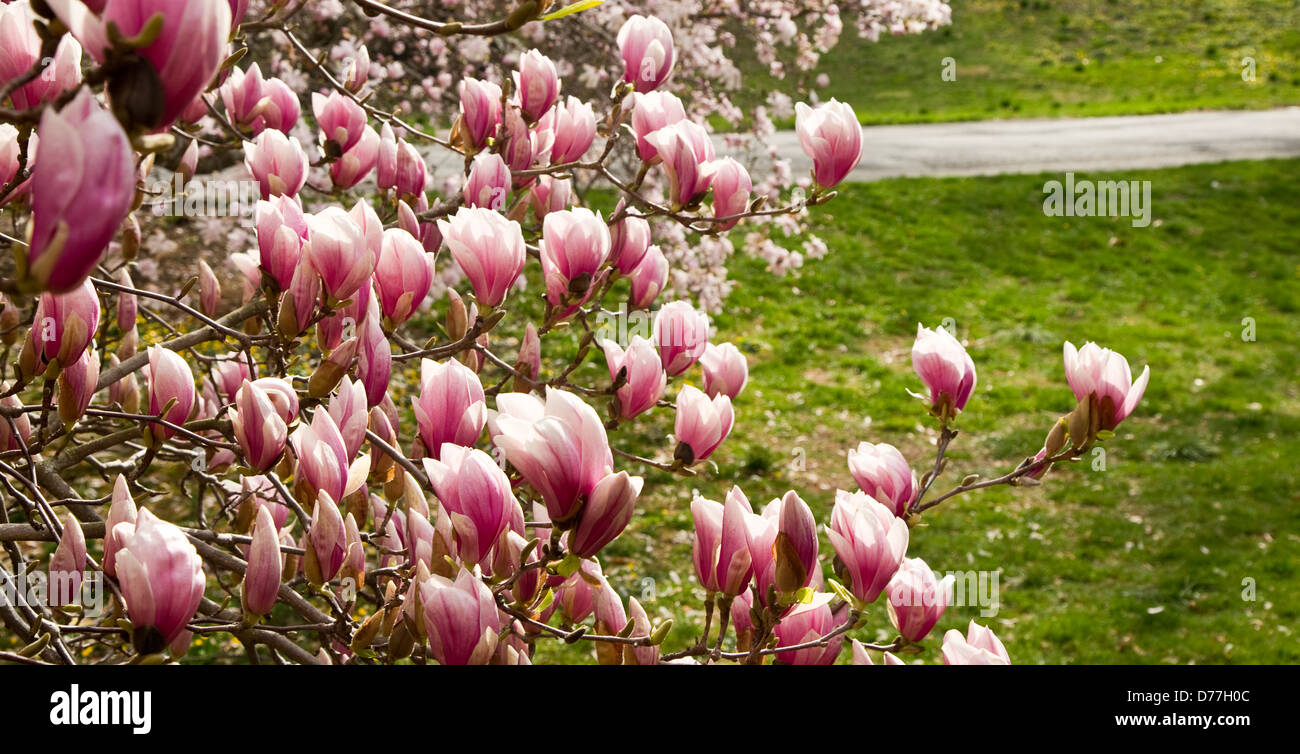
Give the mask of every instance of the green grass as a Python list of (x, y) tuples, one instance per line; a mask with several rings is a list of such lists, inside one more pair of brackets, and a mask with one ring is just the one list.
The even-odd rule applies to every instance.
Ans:
[[(793, 85), (804, 97), (820, 72), (830, 75), (829, 87), (815, 90), (824, 99), (832, 96), (851, 103), (864, 124), (1025, 117), (1088, 116), (1155, 113), (1210, 108), (1260, 108), (1300, 103), (1300, 4), (1294, 0), (1057, 0), (953, 0), (952, 26), (921, 34), (882, 38), (874, 44), (859, 39), (848, 21), (840, 42), (813, 72), (801, 73), (787, 62), (791, 80), (777, 85), (789, 93)], [(1243, 59), (1255, 59), (1255, 81), (1242, 81)], [(941, 75), (946, 57), (956, 64), (956, 80), (946, 82)], [(762, 77), (766, 70), (753, 61), (744, 69)]]
[[(990, 621), (1017, 663), (1260, 663), (1300, 661), (1294, 633), (1300, 626), (1300, 538), (1295, 531), (1300, 445), (1300, 256), (1293, 230), (1300, 222), (1300, 161), (1230, 163), (1092, 177), (1152, 180), (1155, 224), (1137, 229), (1121, 218), (1045, 218), (1040, 207), (1045, 176), (889, 181), (849, 186), (816, 219), (833, 253), (785, 279), (770, 276), (755, 259), (737, 258), (731, 273), (740, 284), (717, 322), (719, 340), (732, 339), (751, 355), (751, 382), (737, 402), (737, 428), (715, 458), (719, 465), (688, 484), (663, 485), (665, 475), (653, 471), (634, 526), (602, 554), (607, 573), (624, 592), (648, 596), (647, 609), (677, 621), (668, 646), (685, 647), (698, 629), (702, 597), (691, 567), (689, 489), (719, 499), (736, 482), (757, 506), (794, 487), (826, 522), (836, 487), (852, 489), (844, 454), (861, 440), (895, 443), (919, 470), (933, 460), (934, 425), (905, 390), (920, 385), (910, 368), (910, 346), (918, 320), (932, 326), (951, 317), (978, 367), (980, 386), (960, 420), (948, 470), (936, 487), (945, 490), (970, 472), (993, 476), (1037, 450), (1054, 419), (1074, 407), (1062, 370), (1061, 343), (1094, 340), (1152, 368), (1151, 384), (1140, 407), (1108, 444), (1104, 472), (1086, 462), (1054, 470), (1037, 489), (996, 488), (956, 498), (925, 515), (908, 551), (940, 570), (1001, 570), (1001, 611)], [(976, 608), (951, 608), (928, 640), (933, 651), (942, 632), (978, 617)], [(859, 638), (888, 640), (893, 634), (879, 605)], [(665, 454), (664, 423), (650, 424), (639, 451)], [(542, 646), (537, 660), (587, 660), (587, 650)], [(1244, 317), (1255, 321), (1257, 341), (1242, 341)], [(1242, 600), (1244, 578), (1255, 580), (1256, 601)], [(802, 471), (791, 465), (798, 448), (808, 459)], [(823, 560), (833, 554), (823, 534)]]

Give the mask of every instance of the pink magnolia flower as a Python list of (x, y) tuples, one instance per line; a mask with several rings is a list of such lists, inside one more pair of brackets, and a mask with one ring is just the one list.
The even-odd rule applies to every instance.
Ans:
[(901, 453), (894, 446), (883, 443), (874, 445), (863, 441), (856, 449), (850, 449), (848, 453), (848, 465), (851, 473), (864, 493), (893, 510), (896, 516), (905, 516), (908, 506), (913, 502), (919, 489), (916, 476)]
[(263, 389), (255, 384), (245, 380), (236, 395), (236, 407), (229, 412), (232, 429), (238, 441), (248, 466), (256, 472), (263, 472), (278, 460), (285, 446), (288, 435), (287, 427), (271, 399)]
[(1118, 353), (1088, 341), (1080, 350), (1067, 340), (1064, 346), (1064, 361), (1067, 380), (1076, 398), (1080, 403), (1092, 401), (1092, 411), (1099, 430), (1113, 431), (1136, 407), (1143, 396), (1150, 377), (1149, 366), (1145, 366), (1137, 381), (1132, 380), (1128, 359)]
[(39, 128), (41, 148), (35, 158), (30, 184), (32, 213), (30, 246), (27, 255), (27, 275), (44, 290), (62, 292), (77, 288), (94, 268), (130, 210), (135, 197), (134, 153), (123, 129), (109, 112), (99, 106), (90, 90), (84, 89), (58, 113), (51, 107), (43, 112)]
[(105, 61), (110, 43), (107, 25), (114, 24), (122, 38), (137, 37), (155, 14), (162, 14), (165, 22), (155, 40), (134, 52), (153, 66), (162, 88), (163, 102), (156, 121), (140, 124), (150, 128), (167, 127), (182, 115), (208, 86), (225, 58), (232, 25), (231, 10), (228, 0), (107, 0), (100, 4), (102, 12), (97, 16), (91, 14), (85, 4), (71, 0), (45, 0), (47, 4), (68, 27), (90, 56), (99, 64)]
[(703, 370), (704, 390), (710, 397), (725, 395), (734, 400), (742, 391), (747, 383), (748, 371), (747, 361), (734, 344), (726, 343), (716, 345), (709, 343), (706, 347), (699, 360)]
[(323, 492), (332, 500), (343, 500), (348, 484), (349, 460), (341, 433), (334, 419), (325, 410), (317, 410), (313, 415), (311, 423), (302, 423), (293, 433), (290, 439), (297, 457), (296, 483), (301, 484), (311, 500)]
[(283, 564), (277, 528), (269, 508), (265, 506), (259, 506), (247, 558), (247, 565), (241, 589), (241, 600), (244, 611), (252, 616), (262, 616), (270, 613), (277, 600), (283, 568)]
[(364, 545), (354, 516), (350, 511), (345, 518), (345, 537), (346, 553), (339, 573), (342, 578), (356, 584), (365, 584), (366, 559)]
[[(752, 591), (745, 591), (735, 597), (731, 604), (730, 613), (731, 624), (738, 638), (748, 635), (751, 640), (754, 627), (752, 612), (754, 606), (753, 595)], [(755, 579), (757, 582), (757, 564), (755, 570)]]
[(232, 30), (239, 26), (243, 19), (246, 13), (251, 0), (228, 0), (232, 13)]
[[(764, 606), (772, 604), (769, 598), (773, 592), (780, 592), (776, 588), (777, 542), (781, 512), (783, 507), (783, 499), (777, 498), (763, 508), (762, 514), (746, 518), (749, 535), (749, 547), (753, 571), (753, 584), (757, 591), (759, 605)], [(743, 596), (747, 604), (746, 612), (755, 605), (751, 592), (746, 592)], [(745, 623), (749, 623), (747, 615)]]
[(625, 470), (605, 476), (597, 483), (581, 513), (577, 527), (569, 534), (568, 541), (569, 552), (583, 558), (594, 557), (601, 549), (620, 535), (630, 521), (635, 510), (635, 506), (644, 484), (643, 478), (629, 476)]
[(483, 152), (475, 157), (463, 189), (463, 194), (467, 205), (473, 207), (483, 207), (496, 211), (505, 211), (512, 181), (510, 171), (501, 155), (490, 152)]
[(309, 234), (309, 230), (306, 218), (297, 199), (291, 196), (271, 196), (269, 200), (259, 201), (255, 211), (255, 224), (261, 268), (268, 272), (282, 291), (290, 286), (302, 254), (302, 248)]
[(312, 264), (311, 256), (303, 254), (294, 269), (294, 276), (289, 282), (289, 286), (279, 300), (279, 316), (277, 325), (282, 334), (294, 339), (303, 333), (320, 303), (321, 293), (321, 275), (316, 273), (316, 266)]
[[(318, 320), (316, 326), (317, 344), (324, 354), (335, 350), (347, 340), (354, 338), (358, 332), (358, 324), (364, 322), (368, 315), (370, 302), (374, 300), (373, 275), (370, 281), (363, 282), (356, 295), (334, 308), (330, 314)], [(382, 252), (382, 233), (380, 248)]]
[(752, 509), (747, 499), (738, 487), (733, 487), (727, 496), (725, 504), (697, 496), (690, 505), (694, 524), (693, 557), (697, 577), (706, 591), (734, 596), (745, 590), (753, 573), (750, 550), (750, 535), (747, 517), (752, 515)]
[(627, 273), (630, 283), (630, 304), (635, 309), (647, 309), (652, 305), (666, 285), (669, 269), (667, 259), (657, 245), (651, 245), (635, 268)]
[(727, 437), (733, 425), (734, 417), (730, 399), (723, 394), (711, 399), (704, 393), (690, 385), (684, 385), (677, 395), (677, 409), (674, 433), (678, 443), (676, 457), (688, 466), (708, 459)]
[[(852, 665), (874, 665), (865, 646), (855, 639), (851, 639), (852, 651)], [(903, 661), (893, 654), (889, 652), (883, 652), (884, 665), (906, 665)]]
[(848, 587), (856, 597), (866, 603), (872, 602), (878, 597), (900, 566), (908, 545), (908, 528), (906, 523), (885, 506), (861, 492), (850, 493), (840, 490), (836, 494), (836, 499), (827, 533), (833, 547), (843, 565), (849, 582)]
[(411, 399), (413, 409), (421, 438), (429, 455), (436, 459), (446, 443), (470, 447), (478, 440), (486, 420), (485, 398), (481, 382), (473, 370), (453, 358), (443, 363), (422, 358), (419, 395)]
[(49, 565), (49, 598), (52, 605), (68, 605), (77, 604), (86, 563), (86, 540), (80, 524), (72, 513), (68, 511), (63, 521), (63, 530), (60, 541), (51, 557)]
[(601, 269), (609, 257), (610, 239), (608, 229), (600, 214), (584, 208), (548, 213), (543, 223), (543, 236), (539, 244), (540, 256), (547, 289), (547, 299), (551, 306), (563, 310), (567, 314), (583, 303), (604, 278)]
[(525, 243), (519, 224), (490, 209), (462, 207), (448, 220), (439, 220), (437, 224), (445, 244), (473, 287), (478, 303), (483, 306), (496, 306), (504, 302), (507, 292), (521, 273), (526, 257)]
[(381, 126), (380, 135), (380, 144), (376, 169), (376, 179), (378, 187), (383, 191), (395, 188), (397, 179), (397, 155), (398, 149), (397, 138), (392, 128), (387, 122)]
[(43, 293), (39, 299), (32, 325), (20, 357), (20, 370), (25, 377), (43, 374), (50, 363), (56, 361), (61, 365), (71, 365), (79, 360), (92, 341), (98, 329), (101, 310), (98, 297), (90, 280), (86, 279), (80, 285), (65, 293)]
[(397, 145), (396, 168), (394, 187), (398, 195), (406, 199), (417, 198), (423, 196), (428, 179), (428, 169), (427, 165), (417, 149), (405, 140), (399, 140)]
[(133, 642), (142, 654), (156, 653), (185, 635), (187, 623), (194, 615), (203, 596), (205, 581), (200, 557), (181, 529), (156, 517), (146, 508), (141, 508), (134, 523), (124, 522), (114, 525), (113, 534), (119, 544), (115, 554), (115, 571), (133, 628)]
[[(777, 534), (773, 547), (773, 582), (780, 593), (792, 593), (808, 585), (813, 579), (817, 569), (818, 543), (815, 520), (808, 504), (793, 491), (789, 491), (781, 499), (773, 501), (764, 511), (764, 517), (777, 522)], [(759, 592), (765, 599), (766, 593)]]
[(539, 128), (552, 131), (554, 135), (550, 156), (552, 164), (565, 164), (581, 160), (594, 141), (596, 130), (595, 114), (591, 104), (583, 102), (576, 97), (571, 96), (556, 105), (539, 123)]
[(477, 577), (462, 568), (454, 581), (434, 574), (418, 585), (430, 653), (441, 665), (486, 665), (496, 652), (500, 619), (491, 590)]
[[(167, 404), (175, 398), (174, 406), (163, 415), (163, 419), (174, 425), (184, 424), (195, 405), (196, 395), (194, 378), (188, 363), (178, 353), (155, 344), (148, 349), (149, 361), (148, 389), (149, 399), (149, 413), (159, 415)], [(164, 439), (172, 437), (176, 430), (156, 423), (151, 425), (155, 438)]]
[(441, 447), (438, 459), (426, 458), (423, 462), (431, 483), (444, 509), (450, 516), (459, 554), (463, 562), (470, 565), (484, 563), (497, 540), (509, 527), (513, 510), (519, 506), (511, 490), (510, 480), (489, 455), (482, 451), (447, 442)]
[(857, 117), (850, 106), (833, 98), (814, 109), (803, 103), (796, 104), (796, 131), (804, 152), (814, 161), (813, 178), (822, 189), (830, 189), (845, 179), (859, 163), (862, 153), (862, 132)]
[(604, 574), (596, 561), (585, 560), (579, 564), (579, 569), (562, 582), (556, 589), (555, 604), (567, 624), (580, 624), (593, 614), (604, 580)]
[(372, 407), (377, 406), (384, 400), (391, 376), (392, 362), (392, 349), (381, 323), (377, 304), (372, 297), (370, 304), (371, 313), (367, 316), (361, 328), (356, 375), (364, 386), (367, 402)]
[(657, 146), (648, 140), (650, 134), (686, 119), (685, 109), (680, 99), (671, 93), (655, 91), (655, 92), (635, 94), (631, 123), (637, 139), (638, 156), (646, 163), (655, 164), (660, 160)]
[[(348, 212), (348, 216), (357, 226), (364, 241), (364, 246), (373, 256), (376, 261), (381, 253), (383, 241), (384, 224), (371, 204), (364, 199), (359, 199)], [(361, 310), (362, 314), (368, 306), (371, 290), (364, 284), (360, 287), (359, 302), (362, 306)]]
[(348, 546), (344, 520), (335, 501), (324, 489), (317, 493), (312, 513), (312, 517), (304, 545), (306, 555), (303, 562), (304, 570), (310, 583), (320, 585), (332, 580), (339, 574), (347, 554)]
[(398, 214), (399, 226), (406, 230), (419, 239), (427, 252), (436, 256), (443, 243), (441, 232), (436, 222), (420, 220), (416, 215), (416, 211), (423, 213), (429, 209), (427, 197), (423, 194), (418, 197), (413, 210), (405, 201), (398, 200)]
[[(122, 407), (124, 411), (133, 412), (139, 409), (139, 389), (137, 376), (133, 373), (125, 376), (109, 386), (110, 401)], [(116, 354), (109, 354), (108, 363), (110, 368), (117, 366), (121, 361)]]
[[(12, 81), (28, 73), (41, 57), (42, 43), (34, 24), (36, 18), (27, 0), (19, 0), (0, 7), (0, 81)], [(81, 67), (82, 49), (78, 41), (69, 35), (60, 40), (53, 58), (39, 76), (11, 92), (9, 97), (16, 109), (27, 110), (49, 102), (81, 82)]]
[(349, 213), (338, 207), (329, 207), (307, 218), (309, 233), (304, 253), (320, 276), (326, 292), (336, 301), (347, 300), (359, 291), (368, 280), (374, 270), (377, 255), (370, 247), (361, 229)]
[(367, 47), (363, 44), (359, 46), (354, 55), (346, 59), (340, 79), (346, 89), (355, 94), (361, 94), (369, 80), (371, 61)]
[[(502, 130), (502, 145), (500, 153), (511, 172), (521, 172), (533, 167), (534, 159), (533, 137), (518, 107), (512, 106), (505, 112)], [(523, 189), (529, 186), (536, 180), (535, 176), (513, 176), (512, 183), (515, 189)]]
[(404, 322), (414, 314), (427, 296), (433, 280), (434, 266), (432, 257), (425, 251), (419, 240), (406, 231), (399, 228), (390, 228), (384, 231), (381, 251), (375, 270), (375, 281), (379, 296), (379, 309), (392, 323), (399, 324)]
[(514, 369), (524, 374), (530, 380), (537, 381), (541, 376), (541, 350), (540, 339), (534, 324), (530, 321), (526, 326), (525, 333), (521, 341), (519, 352)]
[(507, 459), (544, 500), (551, 522), (561, 528), (570, 528), (575, 524), (584, 504), (597, 485), (612, 469), (612, 455), (603, 423), (593, 409), (572, 393), (547, 387), (545, 401), (531, 394), (518, 393), (500, 394), (497, 398), (497, 410), (489, 413), (488, 424), (493, 443), (504, 451)]
[[(634, 597), (629, 597), (628, 602), (627, 619), (624, 624), (630, 622), (634, 625), (628, 636), (634, 638), (650, 637), (654, 628), (646, 612), (638, 600)], [(651, 666), (658, 664), (661, 651), (659, 646), (633, 647), (623, 647), (623, 664), (628, 665)], [(600, 609), (600, 602), (596, 607)]]
[(676, 208), (688, 207), (699, 201), (709, 190), (716, 167), (713, 142), (703, 127), (689, 120), (681, 120), (646, 136), (646, 141), (656, 149), (670, 181), (669, 195)]
[(973, 362), (963, 346), (942, 327), (932, 330), (918, 324), (918, 334), (912, 350), (913, 369), (930, 391), (931, 412), (938, 416), (950, 418), (964, 409), (975, 388), (977, 379)]
[[(117, 318), (116, 319), (119, 330), (124, 332), (134, 331), (138, 313), (138, 302), (134, 294), (122, 292), (118, 294)], [(135, 287), (127, 268), (123, 267), (120, 271), (118, 277), (119, 284), (129, 287)]]
[(247, 70), (232, 68), (227, 77), (218, 90), (228, 118), (235, 125), (251, 128), (256, 134), (263, 129), (252, 127), (260, 116), (259, 109), (264, 93), (264, 82), (260, 67), (257, 63), (253, 63)]
[(548, 175), (538, 176), (530, 191), (530, 201), (534, 216), (541, 223), (549, 213), (563, 211), (573, 204), (572, 179), (558, 179)]
[(499, 85), (491, 82), (473, 78), (465, 78), (460, 85), (460, 98), (461, 120), (464, 140), (469, 151), (476, 152), (484, 147), (489, 137), (493, 136), (501, 120), (501, 103), (502, 93)]
[[(774, 630), (779, 646), (795, 646), (817, 640), (833, 631), (837, 626), (836, 618), (829, 605), (833, 595), (820, 592), (814, 594), (810, 602), (797, 604), (778, 624)], [(776, 660), (782, 663), (792, 665), (829, 665), (834, 663), (842, 648), (843, 634), (832, 639), (826, 647), (814, 647), (777, 653)]]
[(600, 344), (605, 356), (611, 379), (617, 381), (621, 372), (625, 384), (616, 391), (619, 404), (619, 413), (622, 418), (633, 418), (653, 407), (664, 394), (667, 378), (658, 354), (651, 342), (640, 336), (633, 336), (626, 352), (614, 340), (603, 340)]
[(297, 123), (301, 114), (301, 104), (297, 94), (289, 85), (279, 78), (266, 78), (263, 83), (262, 91), (263, 95), (257, 106), (257, 116), (252, 125), (255, 135), (265, 128), (275, 130), (288, 134)]
[(359, 330), (358, 325), (366, 320), (370, 301), (374, 299), (372, 293), (373, 287), (363, 283), (356, 295), (346, 303), (333, 310), (331, 314), (319, 320), (316, 325), (316, 334), (317, 344), (323, 353), (327, 354), (337, 349), (346, 341), (355, 337)]
[[(12, 425), (7, 421), (0, 421), (0, 449), (11, 451), (21, 450), (30, 440), (32, 431), (31, 422), (26, 413), (21, 413), (12, 419)], [(0, 406), (12, 410), (21, 410), (23, 406), (22, 400), (16, 395), (10, 395), (0, 399)], [(0, 383), (5, 389), (9, 388), (8, 383)]]
[(277, 130), (268, 129), (259, 134), (253, 142), (244, 142), (245, 164), (250, 173), (259, 183), (262, 199), (268, 199), (272, 196), (296, 196), (306, 182), (309, 168), (307, 155), (296, 137), (290, 137)]
[(623, 630), (627, 623), (627, 615), (618, 592), (609, 584), (607, 579), (602, 578), (596, 593), (593, 609), (595, 616), (595, 625), (598, 631), (607, 635), (617, 634)]
[(199, 259), (199, 290), (200, 294), (199, 303), (201, 312), (210, 317), (215, 315), (221, 301), (221, 290), (220, 283), (212, 269), (205, 260)]
[(330, 166), (331, 183), (338, 189), (345, 190), (352, 188), (368, 177), (378, 161), (380, 142), (379, 134), (367, 124), (359, 141)]
[(671, 74), (675, 61), (674, 45), (671, 32), (664, 22), (652, 16), (632, 15), (621, 28), (616, 39), (624, 66), (623, 81), (632, 83), (637, 92), (647, 92), (657, 89)]
[(209, 100), (205, 97), (201, 95), (196, 97), (190, 102), (178, 117), (178, 121), (187, 124), (197, 124), (209, 115)]
[(313, 112), (320, 130), (320, 140), (322, 147), (326, 152), (341, 155), (351, 149), (361, 141), (366, 127), (366, 113), (362, 106), (351, 98), (335, 90), (330, 92), (328, 96), (313, 92), (312, 99)]
[(109, 511), (105, 524), (105, 533), (102, 566), (105, 573), (116, 579), (116, 553), (126, 543), (118, 533), (117, 524), (129, 524), (128, 528), (121, 531), (129, 531), (134, 527), (138, 514), (125, 477), (120, 474), (115, 479)]
[(97, 389), (100, 372), (99, 358), (95, 349), (91, 347), (84, 351), (78, 360), (61, 371), (58, 378), (58, 412), (61, 420), (67, 425), (71, 425), (83, 416), (90, 404)]
[(723, 231), (731, 229), (739, 223), (740, 218), (734, 216), (742, 214), (748, 210), (752, 189), (752, 180), (747, 170), (739, 163), (728, 156), (715, 161), (713, 167), (714, 173), (711, 186), (714, 194), (713, 215), (716, 218), (732, 217), (733, 218), (716, 224), (717, 229)]
[(951, 600), (954, 577), (950, 574), (940, 582), (928, 565), (919, 558), (904, 558), (899, 568), (885, 588), (888, 596), (887, 607), (891, 621), (903, 637), (914, 642), (920, 641), (931, 631), (943, 614)]
[[(427, 568), (433, 564), (433, 552), (437, 533), (427, 514), (420, 510), (413, 510), (409, 516), (405, 515), (399, 510), (393, 510), (390, 522), (399, 541), (399, 550), (404, 546), (407, 551), (407, 564), (411, 566), (422, 564)], [(381, 521), (388, 515), (386, 505), (383, 512), (375, 511), (377, 520)], [(372, 505), (383, 505), (377, 498), (372, 497)], [(440, 522), (446, 517), (437, 516)]]
[(188, 181), (193, 178), (198, 168), (199, 150), (199, 146), (196, 140), (191, 139), (188, 144), (179, 161), (176, 169), (176, 173), (181, 176), (184, 181)]
[[(642, 217), (625, 213), (610, 227), (611, 247), (611, 257), (620, 272), (625, 275), (629, 274), (640, 264), (651, 244), (651, 230), (648, 222)], [(616, 208), (615, 215), (620, 213)]]
[(1009, 656), (1004, 646), (992, 630), (978, 624), (972, 620), (968, 627), (968, 631), (965, 637), (955, 629), (948, 630), (943, 637), (942, 653), (945, 664), (950, 665), (1011, 665)]
[(297, 393), (287, 381), (280, 378), (269, 377), (255, 380), (251, 382), (265, 393), (281, 419), (287, 425), (291, 423), (297, 418), (299, 405)]
[[(0, 124), (0, 186), (6, 186), (15, 179), (20, 169), (19, 159), (21, 151), (20, 134), (17, 128), (10, 124)], [(30, 178), (12, 190), (8, 197), (0, 201), (0, 206), (25, 194), (30, 182)]]
[(659, 351), (665, 370), (669, 376), (677, 376), (689, 369), (703, 354), (708, 344), (709, 319), (706, 314), (695, 309), (687, 301), (677, 300), (664, 305), (656, 315), (653, 326), (653, 336)]
[(531, 49), (520, 56), (517, 71), (513, 72), (515, 88), (518, 93), (520, 109), (529, 122), (535, 122), (548, 112), (558, 99), (560, 84), (556, 66), (550, 59), (536, 49)]

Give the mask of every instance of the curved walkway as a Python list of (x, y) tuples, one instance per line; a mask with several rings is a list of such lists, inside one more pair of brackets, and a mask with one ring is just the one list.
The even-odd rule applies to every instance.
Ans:
[[(863, 132), (864, 158), (847, 180), (865, 181), (904, 176), (963, 176), (1023, 173), (1161, 168), (1232, 160), (1300, 157), (1300, 106), (1260, 111), (1207, 111), (1172, 114), (1084, 118), (1004, 120), (864, 127)], [(791, 159), (796, 176), (806, 174), (812, 164), (803, 154), (794, 131), (779, 131), (773, 138), (781, 153)]]

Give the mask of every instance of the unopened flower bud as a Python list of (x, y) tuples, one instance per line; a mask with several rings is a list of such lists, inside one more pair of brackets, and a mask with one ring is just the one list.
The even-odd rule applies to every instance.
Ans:
[(350, 367), (355, 357), (360, 344), (359, 340), (354, 337), (344, 343), (332, 352), (317, 368), (310, 377), (308, 385), (308, 393), (311, 398), (322, 398), (330, 394), (339, 383)]

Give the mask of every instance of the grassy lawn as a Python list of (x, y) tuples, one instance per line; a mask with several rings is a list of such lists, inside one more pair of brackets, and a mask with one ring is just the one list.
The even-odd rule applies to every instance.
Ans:
[[(950, 449), (951, 464), (935, 488), (944, 491), (969, 473), (996, 476), (1038, 449), (1051, 422), (1074, 406), (1062, 370), (1061, 343), (1093, 340), (1127, 355), (1136, 372), (1149, 363), (1153, 374), (1144, 402), (1107, 445), (1104, 470), (1087, 461), (1053, 471), (1039, 488), (996, 488), (956, 498), (925, 514), (908, 550), (940, 571), (1000, 570), (1000, 611), (986, 619), (973, 607), (951, 608), (932, 634), (921, 661), (938, 662), (938, 637), (974, 618), (994, 626), (1016, 663), (1292, 663), (1300, 661), (1295, 633), (1300, 627), (1300, 535), (1295, 528), (1300, 472), (1300, 260), (1293, 229), (1300, 226), (1300, 160), (1231, 163), (1090, 177), (1152, 181), (1152, 227), (1134, 229), (1128, 219), (1045, 217), (1042, 184), (1061, 175), (891, 180), (848, 186), (814, 218), (832, 253), (785, 278), (772, 277), (758, 260), (739, 255), (731, 266), (738, 286), (716, 322), (719, 340), (735, 341), (751, 359), (751, 382), (737, 402), (737, 428), (698, 478), (686, 482), (621, 461), (616, 464), (648, 478), (633, 526), (600, 555), (606, 572), (624, 595), (636, 594), (655, 619), (674, 618), (669, 651), (688, 646), (702, 625), (702, 595), (691, 566), (690, 488), (719, 501), (737, 483), (756, 506), (796, 488), (825, 523), (837, 488), (854, 489), (845, 453), (862, 440), (895, 443), (920, 471), (933, 461), (935, 427), (906, 389), (920, 389), (909, 360), (917, 321), (933, 326), (951, 318), (977, 365), (980, 386), (957, 425), (963, 432)], [(642, 455), (667, 457), (672, 416), (658, 412), (614, 435), (615, 445)], [(590, 648), (541, 642), (537, 662), (592, 662)], [(857, 638), (886, 641), (894, 635), (880, 602)], [(601, 387), (609, 376), (595, 351), (574, 380)], [(211, 661), (218, 648), (205, 640), (193, 648), (186, 662)], [(547, 360), (559, 363), (573, 346), (547, 339)], [(492, 333), (499, 354), (514, 355), (508, 333)], [(538, 304), (533, 295), (512, 298), (522, 317)], [(408, 364), (394, 378), (413, 380), (418, 365)], [(1256, 340), (1243, 340), (1243, 319), (1254, 324)], [(530, 292), (540, 291), (535, 265), (529, 265)], [(822, 533), (823, 564), (834, 554)], [(1254, 584), (1254, 600), (1243, 599), (1244, 584)]]
[[(738, 482), (757, 506), (795, 487), (825, 522), (837, 487), (853, 488), (844, 454), (861, 440), (893, 442), (920, 468), (933, 460), (934, 427), (905, 389), (920, 385), (910, 368), (910, 346), (918, 320), (932, 326), (951, 317), (979, 369), (979, 389), (962, 417), (941, 491), (971, 472), (992, 476), (1036, 451), (1053, 420), (1074, 405), (1062, 371), (1061, 343), (1094, 340), (1128, 356), (1136, 371), (1150, 363), (1153, 375), (1144, 401), (1107, 447), (1105, 470), (1086, 462), (1054, 470), (1037, 489), (996, 488), (956, 498), (927, 514), (908, 551), (940, 570), (1001, 570), (1001, 610), (991, 621), (1017, 663), (1263, 663), (1300, 661), (1294, 633), (1300, 626), (1300, 535), (1295, 532), (1300, 436), (1300, 253), (1291, 230), (1300, 222), (1300, 161), (1229, 163), (1123, 175), (1152, 181), (1155, 223), (1137, 229), (1121, 218), (1045, 218), (1040, 206), (1045, 176), (887, 181), (847, 187), (818, 220), (833, 253), (785, 280), (772, 277), (752, 258), (737, 259), (732, 273), (740, 282), (717, 326), (751, 355), (751, 383), (737, 403), (738, 427), (694, 486), (716, 500)], [(646, 597), (648, 610), (677, 619), (670, 645), (681, 648), (698, 629), (702, 596), (691, 570), (689, 494), (680, 484), (670, 496), (654, 471), (634, 527), (603, 554), (607, 572), (623, 591)], [(977, 616), (977, 608), (952, 608), (929, 641)], [(882, 605), (859, 638), (888, 639), (892, 634)], [(590, 658), (585, 651), (545, 646), (538, 661)], [(643, 452), (667, 452), (657, 424), (647, 427)], [(1242, 320), (1255, 322), (1257, 341), (1244, 341)], [(1243, 600), (1244, 579), (1253, 579), (1256, 600)], [(791, 464), (800, 448), (807, 461), (802, 470)], [(823, 559), (834, 555), (823, 534)]]
[[(1167, 112), (1206, 108), (1259, 108), (1300, 103), (1300, 2), (1288, 0), (952, 0), (952, 26), (919, 35), (884, 38), (874, 44), (858, 40), (848, 23), (840, 44), (801, 83), (806, 88), (824, 71), (831, 84), (817, 95), (851, 102), (864, 124), (1020, 117), (1089, 116)], [(945, 57), (956, 62), (956, 80), (946, 82), (941, 76)], [(1242, 81), (1243, 57), (1255, 60), (1255, 81)]]

